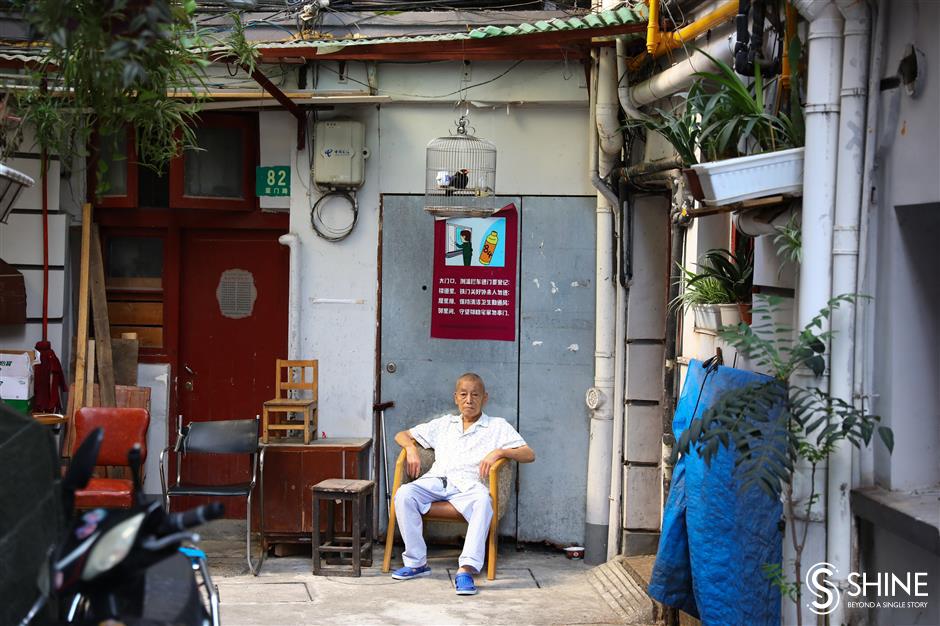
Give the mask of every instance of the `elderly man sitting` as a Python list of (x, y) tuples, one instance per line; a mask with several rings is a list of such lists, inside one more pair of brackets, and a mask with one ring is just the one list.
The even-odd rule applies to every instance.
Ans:
[(395, 502), (399, 527), (406, 548), (402, 555), (404, 566), (391, 574), (395, 580), (405, 580), (430, 575), (431, 570), (427, 563), (427, 548), (423, 537), (422, 516), (435, 501), (448, 501), (468, 521), (468, 529), (455, 580), (456, 595), (473, 595), (477, 593), (472, 575), (480, 571), (483, 564), (487, 533), (493, 513), (489, 492), (482, 482), (493, 464), (502, 457), (528, 464), (535, 460), (535, 454), (515, 429), (504, 419), (482, 413), (488, 399), (483, 380), (475, 373), (465, 373), (456, 382), (454, 399), (459, 414), (445, 416), (397, 433), (394, 440), (406, 450), (407, 473), (414, 478), (420, 472), (420, 461), (416, 445), (435, 449), (435, 463), (424, 476), (400, 487), (396, 493)]

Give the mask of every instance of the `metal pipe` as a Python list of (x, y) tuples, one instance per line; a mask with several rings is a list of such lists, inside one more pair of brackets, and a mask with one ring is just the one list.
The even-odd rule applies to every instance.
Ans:
[(289, 248), (289, 291), (288, 314), (288, 359), (299, 359), (300, 351), (300, 245), (298, 235), (292, 231), (279, 237), (277, 242)]
[(659, 57), (688, 43), (716, 27), (731, 20), (737, 15), (738, 7), (738, 0), (728, 0), (717, 8), (686, 26), (674, 31), (662, 32), (659, 26), (659, 1), (650, 2), (647, 35), (647, 48), (646, 53), (639, 55), (630, 61), (630, 69), (637, 69), (647, 57)]
[[(870, 16), (868, 5), (856, 0), (837, 0), (836, 4), (844, 19), (841, 94), (839, 121), (839, 148), (832, 247), (832, 297), (857, 291), (860, 210), (862, 202), (862, 192), (869, 54)], [(852, 565), (852, 518), (849, 498), (852, 485), (852, 445), (843, 439), (829, 455), (827, 515), (827, 559), (834, 567), (834, 584), (843, 591), (847, 588), (847, 577)], [(855, 338), (855, 305), (847, 302), (832, 312), (830, 323), (834, 332), (831, 339), (830, 368), (830, 395), (853, 404)], [(846, 620), (845, 603), (838, 602), (829, 618), (833, 626), (844, 624)]]

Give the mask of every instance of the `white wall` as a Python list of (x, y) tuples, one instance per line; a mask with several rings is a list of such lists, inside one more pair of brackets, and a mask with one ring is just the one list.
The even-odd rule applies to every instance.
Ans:
[[(290, 227), (300, 238), (300, 294), (301, 358), (317, 358), (320, 362), (320, 430), (330, 436), (371, 436), (375, 381), (380, 194), (423, 194), (426, 143), (455, 129), (454, 121), (465, 109), (455, 110), (456, 95), (425, 103), (419, 96), (442, 95), (460, 88), (458, 63), (380, 65), (377, 70), (379, 94), (392, 96), (396, 101), (380, 105), (337, 105), (334, 111), (320, 114), (320, 118), (345, 117), (362, 121), (367, 129), (365, 142), (372, 155), (366, 161), (366, 182), (357, 194), (359, 209), (358, 224), (347, 239), (334, 244), (317, 237), (310, 224), (310, 208), (319, 196), (308, 177), (308, 154), (297, 151), (294, 118), (281, 110), (261, 114), (262, 164), (292, 164)], [(587, 95), (581, 68), (560, 63), (524, 62), (493, 83), (467, 91), (471, 123), (477, 135), (497, 145), (497, 190), (498, 194), (587, 195), (594, 193), (587, 175)], [(326, 90), (363, 88), (352, 79), (366, 81), (364, 65), (350, 63), (348, 83), (337, 83), (335, 73), (321, 68), (319, 89)], [(472, 66), (470, 84), (489, 80), (510, 67), (510, 63), (477, 63)], [(326, 215), (341, 223), (346, 217), (341, 207)]]
[(895, 433), (895, 450), (891, 456), (881, 444), (875, 446), (875, 482), (889, 489), (906, 490), (940, 483), (940, 359), (937, 355), (940, 341), (940, 292), (934, 269), (936, 240), (940, 223), (940, 178), (936, 174), (940, 157), (940, 83), (936, 73), (940, 47), (932, 29), (940, 20), (940, 7), (935, 2), (902, 3), (890, 13), (885, 54), (885, 75), (894, 73), (910, 42), (924, 51), (927, 62), (923, 92), (914, 99), (900, 89), (881, 92), (881, 127), (879, 135), (879, 154), (882, 164), (875, 182), (876, 215), (873, 220), (877, 247), (872, 257), (872, 273), (876, 281), (863, 286), (864, 291), (875, 296), (873, 309), (874, 349), (870, 358), (874, 372), (873, 409)]
[[(34, 185), (22, 191), (6, 224), (0, 224), (0, 258), (18, 268), (24, 276), (27, 301), (27, 324), (0, 325), (0, 348), (13, 349), (32, 349), (42, 337), (42, 311), (43, 289), (42, 284), (43, 248), (41, 159), (31, 135), (27, 132), (16, 154), (4, 164), (28, 175), (36, 181)], [(50, 158), (46, 181), (48, 210), (49, 248), (48, 338), (57, 354), (67, 364), (67, 346), (63, 345), (63, 321), (67, 322), (68, 316), (66, 303), (68, 282), (66, 268), (68, 215), (59, 211), (61, 194), (67, 193), (67, 185), (60, 185), (60, 163), (56, 157)]]

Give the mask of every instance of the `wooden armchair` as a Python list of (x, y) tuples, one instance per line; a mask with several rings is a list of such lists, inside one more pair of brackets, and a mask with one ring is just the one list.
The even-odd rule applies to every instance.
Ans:
[[(500, 459), (491, 468), (487, 482), (492, 501), (493, 514), (488, 535), (486, 560), (487, 580), (494, 580), (496, 570), (498, 535), (498, 525), (507, 508), (512, 487), (512, 463), (507, 459)], [(407, 476), (406, 467), (406, 453), (403, 449), (397, 459), (392, 480), (393, 484), (382, 573), (390, 572), (390, 568), (395, 535), (397, 528), (395, 506), (395, 496), (399, 487), (413, 479)], [(428, 521), (466, 523), (465, 519), (449, 502), (439, 501), (431, 504), (429, 511), (423, 516), (423, 520)], [(430, 469), (434, 461), (434, 450), (418, 446), (421, 463), (420, 477)]]

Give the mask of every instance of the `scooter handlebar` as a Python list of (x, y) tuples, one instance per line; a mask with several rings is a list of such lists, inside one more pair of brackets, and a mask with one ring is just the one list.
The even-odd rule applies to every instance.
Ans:
[(182, 512), (169, 514), (161, 525), (160, 534), (166, 534), (197, 526), (220, 517), (224, 514), (224, 505), (219, 502), (211, 502), (211, 503), (193, 508)]

